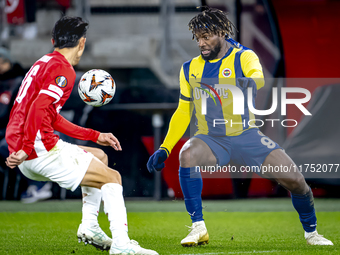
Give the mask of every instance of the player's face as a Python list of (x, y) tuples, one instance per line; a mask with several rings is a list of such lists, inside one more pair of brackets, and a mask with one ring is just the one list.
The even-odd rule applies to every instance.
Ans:
[(223, 40), (223, 38), (222, 37), (215, 34), (213, 34), (205, 32), (197, 32), (195, 35), (196, 40), (199, 48), (201, 52), (201, 55), (204, 60), (212, 60), (214, 59), (221, 58), (221, 50), (222, 44), (221, 40)]
[(0, 74), (3, 74), (10, 70), (11, 66), (10, 62), (7, 61), (0, 57)]

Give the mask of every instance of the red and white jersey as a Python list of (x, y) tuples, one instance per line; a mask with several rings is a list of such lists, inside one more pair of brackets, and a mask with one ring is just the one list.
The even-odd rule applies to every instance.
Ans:
[(53, 131), (56, 130), (79, 139), (96, 141), (100, 133), (90, 129), (82, 128), (71, 123), (62, 117), (59, 113), (61, 109), (70, 95), (73, 88), (76, 76), (75, 72), (72, 66), (63, 55), (56, 51), (52, 53), (45, 55), (36, 62), (31, 68), (23, 80), (11, 112), (9, 121), (6, 132), (6, 140), (8, 144), (10, 153), (23, 149), (29, 156), (27, 160), (33, 159), (48, 152), (55, 146), (59, 138)]

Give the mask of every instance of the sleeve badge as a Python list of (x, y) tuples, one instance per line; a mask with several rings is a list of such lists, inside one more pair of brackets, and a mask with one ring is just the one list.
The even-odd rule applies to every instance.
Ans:
[(66, 77), (62, 76), (57, 76), (59, 77), (56, 77), (55, 81), (58, 86), (63, 88), (67, 85), (67, 81)]

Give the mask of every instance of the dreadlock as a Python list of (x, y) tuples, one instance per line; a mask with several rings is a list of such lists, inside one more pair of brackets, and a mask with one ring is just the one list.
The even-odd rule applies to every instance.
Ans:
[(190, 20), (189, 24), (188, 25), (193, 34), (193, 40), (196, 33), (196, 32), (201, 31), (205, 31), (209, 33), (218, 34), (222, 33), (228, 36), (234, 35), (233, 28), (234, 27), (235, 28), (234, 24), (227, 18), (227, 14), (219, 9), (207, 7), (205, 6), (205, 10), (198, 14)]

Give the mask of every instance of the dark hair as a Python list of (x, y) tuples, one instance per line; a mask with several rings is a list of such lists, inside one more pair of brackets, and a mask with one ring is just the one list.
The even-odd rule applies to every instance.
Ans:
[(193, 17), (190, 21), (188, 25), (190, 30), (192, 30), (194, 40), (194, 35), (199, 31), (202, 32), (206, 32), (216, 34), (222, 33), (228, 36), (234, 35), (233, 29), (234, 25), (227, 17), (227, 13), (215, 8), (211, 8), (204, 5), (204, 10), (200, 13)]
[(78, 17), (72, 17), (64, 16), (56, 22), (54, 27), (52, 31), (52, 37), (55, 41), (54, 46), (56, 48), (71, 48), (77, 46), (79, 42), (79, 39), (86, 36), (86, 32), (88, 28), (88, 23), (82, 20), (82, 18)]

